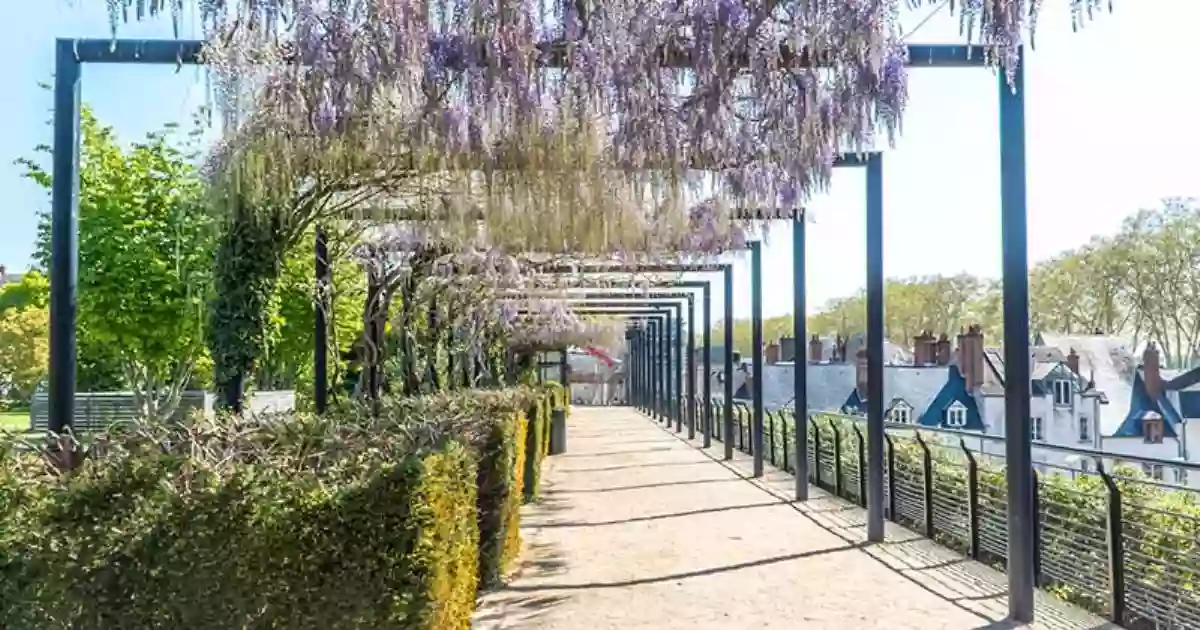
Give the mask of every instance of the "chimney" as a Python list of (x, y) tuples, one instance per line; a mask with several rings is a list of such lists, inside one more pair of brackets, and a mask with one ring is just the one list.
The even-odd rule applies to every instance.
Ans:
[(836, 356), (835, 361), (844, 362), (848, 361), (847, 350), (847, 345), (848, 339), (843, 339), (839, 333), (835, 343), (836, 347)]
[(856, 383), (860, 399), (867, 400), (868, 380), (868, 354), (864, 347), (857, 352), (856, 363)]
[(818, 335), (813, 334), (808, 343), (808, 360), (815, 363), (822, 361), (823, 357), (823, 344)]
[(980, 325), (971, 325), (965, 334), (960, 335), (960, 356), (961, 362), (959, 367), (966, 381), (968, 389), (973, 391), (983, 385), (984, 370), (983, 345), (983, 337)]
[(0, 285), (7, 283), (7, 279), (8, 281), (6, 266), (4, 265), (0, 265)]
[(945, 366), (949, 364), (951, 360), (951, 344), (944, 331), (940, 336), (936, 343), (936, 363), (940, 366)]
[(780, 353), (780, 361), (796, 361), (796, 340), (792, 337), (784, 336), (779, 339)]
[(927, 365), (935, 362), (935, 339), (929, 331), (923, 331), (914, 338), (914, 365)]
[(1070, 348), (1069, 354), (1066, 359), (1066, 362), (1070, 370), (1078, 376), (1080, 372), (1079, 357), (1074, 348)]
[(779, 344), (775, 343), (770, 343), (765, 346), (764, 358), (767, 365), (773, 365), (779, 362), (781, 348)]
[(1160, 369), (1160, 356), (1155, 342), (1150, 342), (1147, 346), (1143, 354), (1143, 375), (1146, 391), (1152, 400), (1157, 400), (1162, 392), (1162, 379)]

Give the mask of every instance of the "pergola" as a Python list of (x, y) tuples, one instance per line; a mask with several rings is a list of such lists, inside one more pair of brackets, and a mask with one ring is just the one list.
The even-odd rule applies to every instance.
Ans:
[[(1003, 280), (1006, 434), (1009, 608), (1015, 621), (1032, 621), (1034, 605), (1036, 521), (1029, 421), (1030, 393), (1026, 181), (1023, 65), (1018, 65), (998, 77)], [(71, 426), (74, 414), (76, 359), (75, 315), (78, 250), (79, 128), (82, 64), (94, 63), (183, 65), (201, 63), (202, 40), (137, 40), (64, 38), (56, 40), (51, 241), (49, 427), (56, 432)], [(867, 166), (868, 426), (868, 540), (882, 542), (884, 533), (883, 363), (882, 158), (876, 153), (863, 158), (840, 158), (838, 166)], [(982, 46), (908, 45), (908, 63), (915, 67), (944, 68), (984, 67), (989, 55)], [(806, 339), (804, 320), (804, 232), (801, 220), (795, 219), (794, 262), (796, 266), (795, 338)], [(800, 452), (807, 407), (804, 370), (796, 369), (796, 448)], [(780, 55), (798, 67), (818, 67), (822, 56), (807, 50), (787, 50)], [(562, 42), (547, 42), (541, 47), (544, 66), (562, 65), (565, 47)], [(761, 454), (762, 421), (761, 392), (757, 391), (754, 414), (756, 454)], [(761, 369), (761, 303), (755, 308), (755, 365)], [(752, 287), (761, 295), (761, 252), (753, 248)], [(802, 470), (797, 469), (796, 498), (806, 498), (806, 482)], [(666, 58), (666, 66), (685, 67), (690, 63), (687, 54)], [(726, 379), (726, 423), (731, 416), (732, 384)], [(732, 273), (724, 268), (726, 296), (731, 295)], [(726, 322), (732, 322), (732, 305), (726, 300)], [(726, 372), (732, 371), (730, 356), (726, 356)], [(761, 472), (761, 463), (756, 459), (755, 473)], [(732, 345), (727, 325), (727, 348)]]

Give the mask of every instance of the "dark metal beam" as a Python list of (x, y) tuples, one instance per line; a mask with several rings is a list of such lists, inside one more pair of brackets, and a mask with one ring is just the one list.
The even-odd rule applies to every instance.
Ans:
[(703, 448), (710, 448), (713, 430), (712, 420), (711, 387), (711, 286), (706, 282), (702, 288), (703, 352), (703, 366), (704, 372), (703, 376), (702, 397), (704, 401), (703, 420)]
[[(193, 64), (202, 62), (203, 40), (131, 39), (112, 39), (82, 38), (66, 41), (71, 44), (72, 54), (80, 63)], [(985, 48), (981, 46), (943, 45), (907, 45), (908, 65), (914, 67), (960, 68), (983, 67), (986, 63)], [(430, 41), (430, 54), (441, 51), (448, 67), (465, 69), (470, 58), (472, 63), (486, 59), (482, 50), (472, 54), (460, 45), (441, 40)], [(807, 49), (796, 50), (783, 44), (778, 51), (782, 64), (794, 67), (825, 67), (837, 61), (830, 56), (812, 52)], [(569, 42), (557, 40), (537, 44), (541, 54), (538, 62), (545, 67), (562, 67), (566, 62)], [(682, 45), (659, 52), (662, 67), (686, 68), (694, 64), (689, 50)], [(745, 65), (746, 58), (734, 58), (729, 63)]]
[(687, 386), (686, 390), (687, 396), (686, 409), (688, 440), (695, 440), (696, 428), (696, 380), (697, 376), (696, 369), (696, 333), (695, 329), (696, 311), (695, 296), (690, 293), (687, 297), (688, 324), (687, 331)]
[(867, 164), (866, 204), (867, 296), (867, 400), (868, 422), (867, 449), (867, 539), (872, 542), (882, 542), (884, 538), (884, 503), (886, 499), (884, 488), (884, 413), (883, 368), (884, 314), (883, 217), (882, 154), (874, 154)]
[(999, 104), (1001, 214), (1005, 375), (1005, 414), (1008, 544), (1009, 614), (1014, 621), (1026, 623), (1033, 621), (1036, 563), (1036, 513), (1034, 505), (1034, 481), (1031, 456), (1030, 401), (1031, 396), (1027, 226), (1024, 97), (1024, 68), (1022, 63), (1016, 70), (1012, 89), (1001, 72), (998, 85)]
[(808, 498), (808, 468), (807, 445), (808, 441), (807, 390), (807, 358), (806, 261), (805, 218), (802, 217), (792, 222), (793, 290), (793, 333), (795, 349), (793, 386), (794, 390), (794, 446), (795, 500), (805, 502)]
[(73, 425), (76, 388), (76, 312), (78, 253), (79, 161), (81, 86), (81, 67), (72, 48), (59, 39), (56, 49), (54, 101), (55, 109), (53, 133), (51, 253), (50, 270), (50, 311), (48, 429), (59, 434)]
[(733, 296), (733, 279), (732, 266), (727, 266), (723, 269), (724, 311), (724, 376), (723, 423), (722, 440), (724, 447), (724, 460), (733, 460), (733, 371), (733, 327), (734, 323)]
[(751, 262), (752, 356), (752, 371), (753, 375), (752, 392), (753, 402), (752, 423), (753, 477), (762, 477), (764, 473), (764, 428), (763, 379), (764, 347), (763, 330), (762, 241), (754, 241), (750, 243)]

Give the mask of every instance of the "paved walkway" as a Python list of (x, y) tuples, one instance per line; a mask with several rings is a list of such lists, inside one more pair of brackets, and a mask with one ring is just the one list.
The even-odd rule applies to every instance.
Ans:
[[(901, 528), (890, 529), (888, 542), (866, 546), (861, 509), (815, 489), (808, 504), (790, 504), (791, 475), (770, 469), (764, 480), (750, 480), (748, 457), (722, 463), (673, 432), (627, 408), (575, 408), (568, 432), (568, 453), (551, 458), (547, 468), (544, 500), (528, 508), (523, 529), (526, 545), (524, 564), (506, 589), (486, 596), (473, 626), (478, 630), (631, 630), (801, 628), (812, 629), (962, 630), (1016, 627), (1005, 623), (1005, 577)], [(1079, 630), (1113, 627), (1045, 596), (1040, 603), (1038, 629)], [(720, 457), (721, 445), (715, 441), (711, 456)]]

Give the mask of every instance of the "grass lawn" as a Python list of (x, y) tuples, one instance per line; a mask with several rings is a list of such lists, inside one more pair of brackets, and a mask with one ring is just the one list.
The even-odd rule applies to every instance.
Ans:
[(0, 412), (0, 431), (11, 431), (24, 432), (28, 430), (29, 424), (29, 411), (20, 411), (18, 412)]

